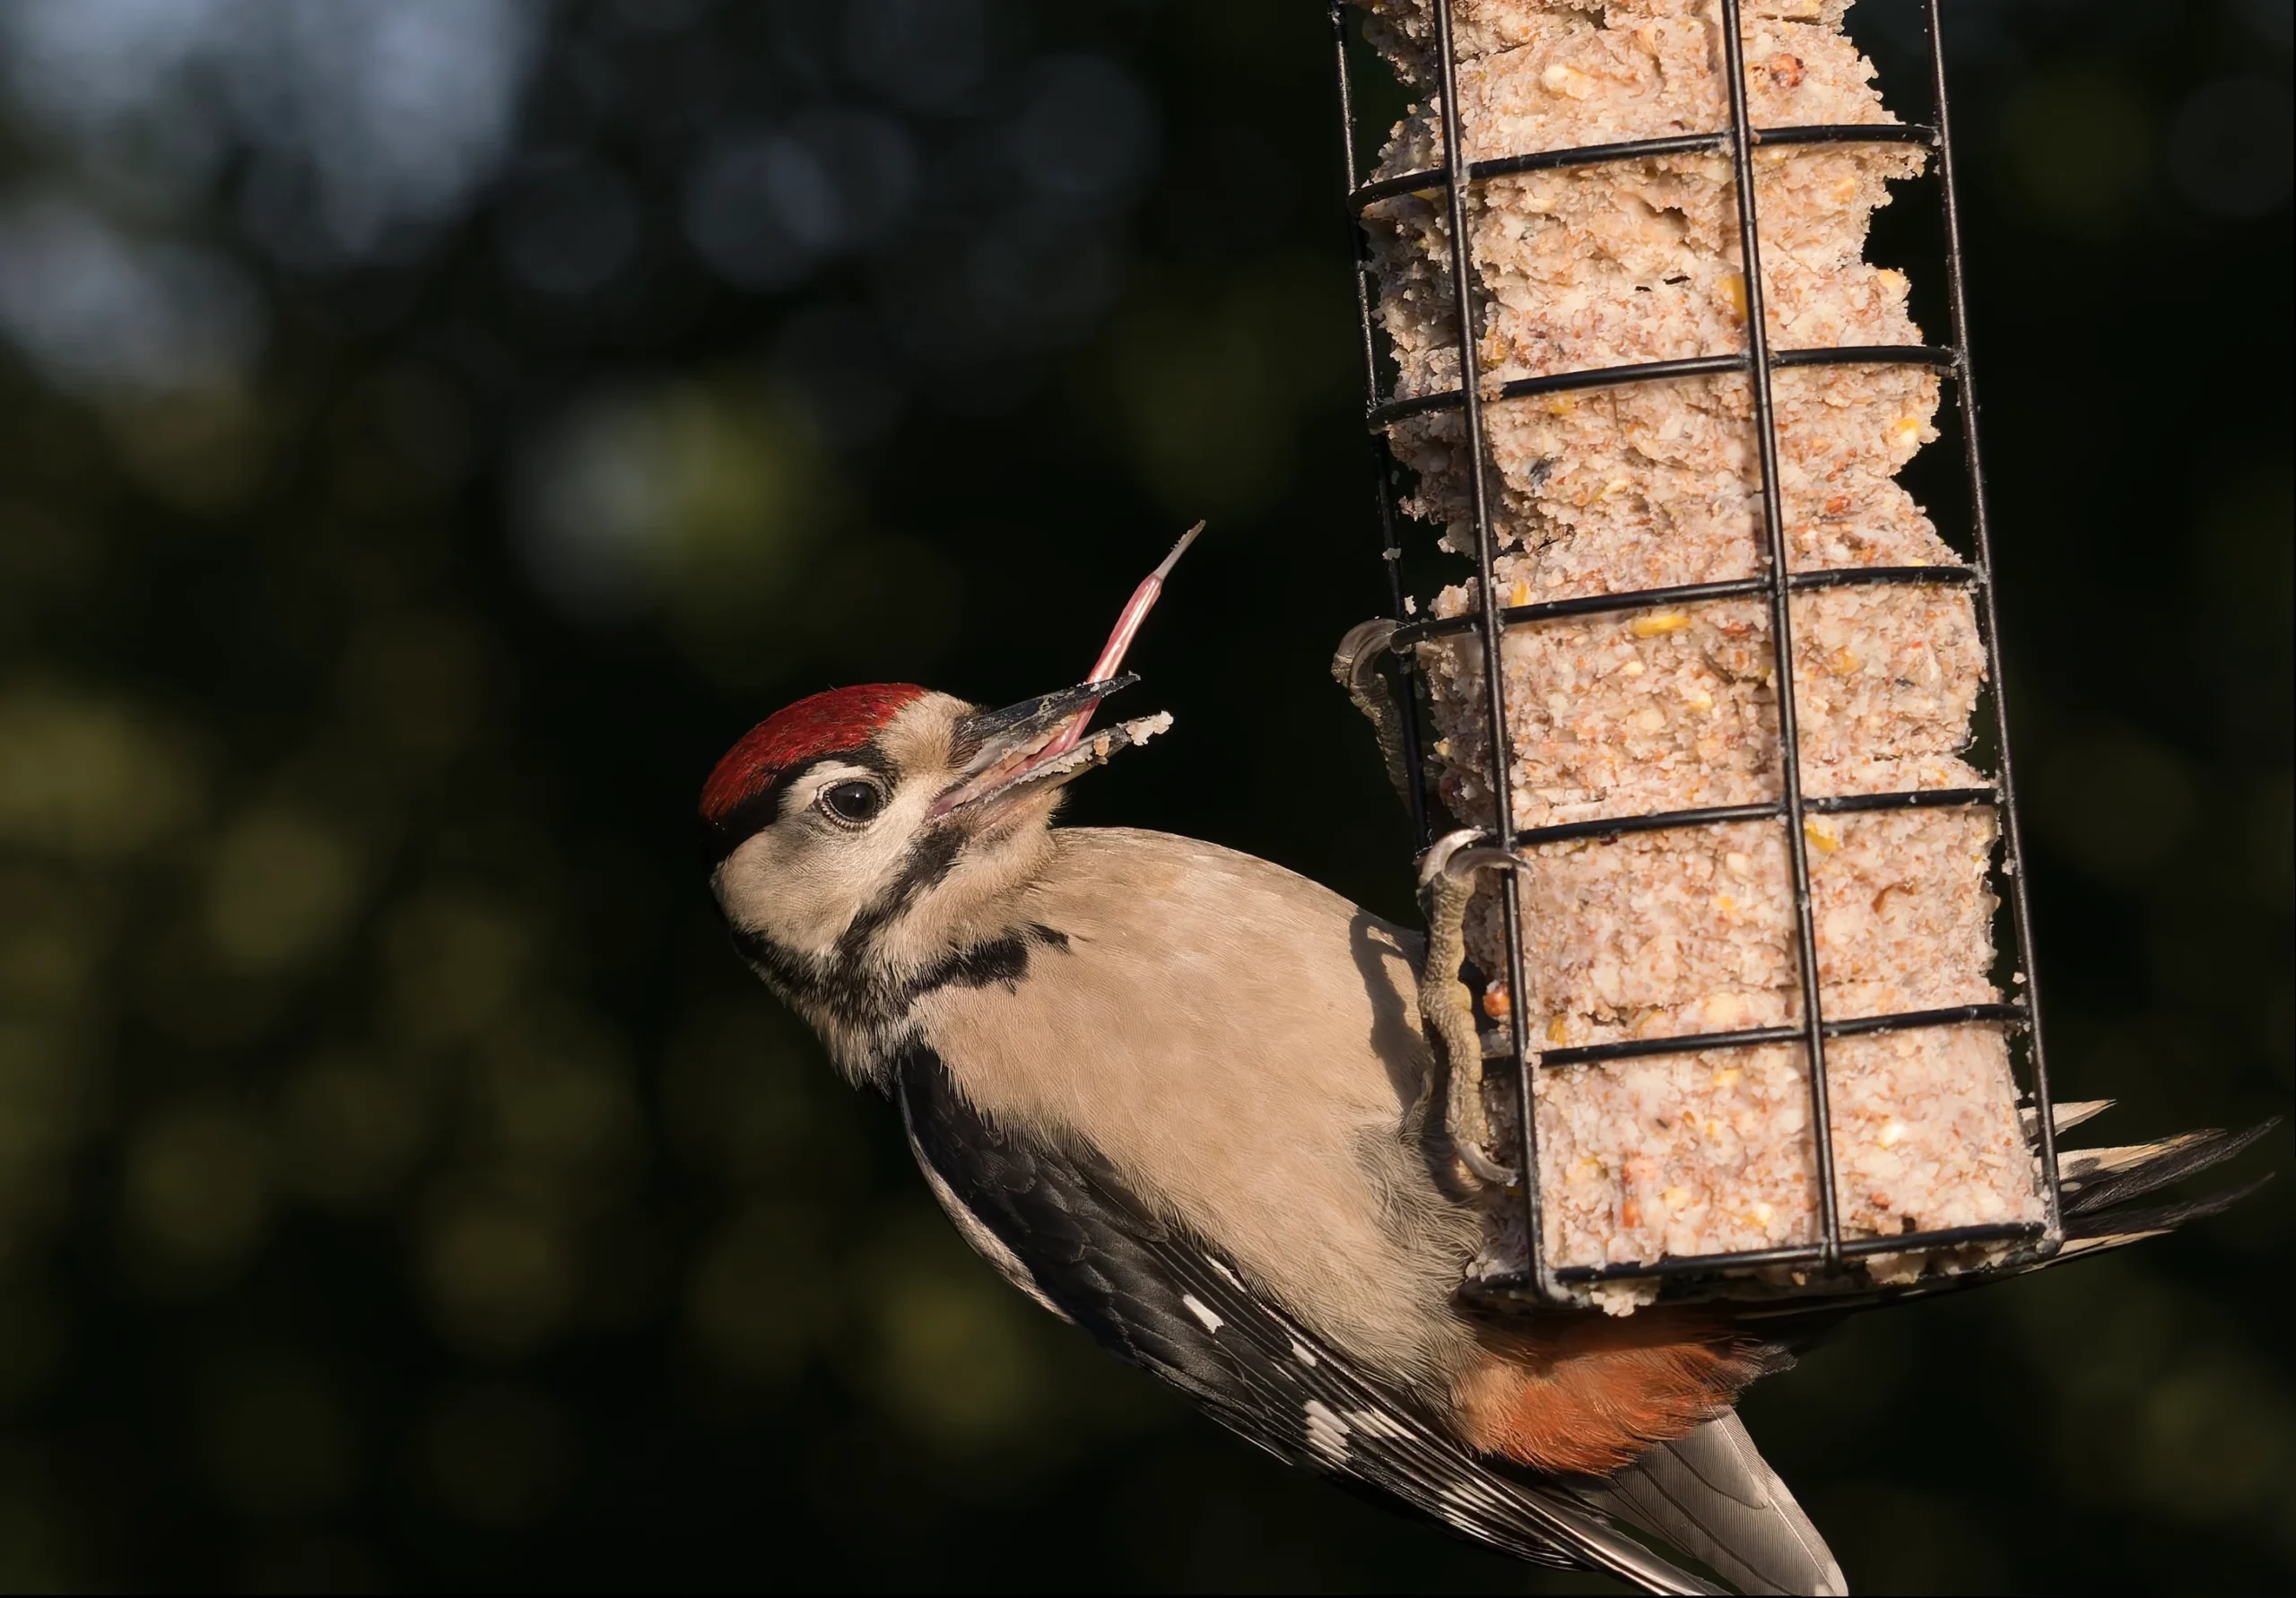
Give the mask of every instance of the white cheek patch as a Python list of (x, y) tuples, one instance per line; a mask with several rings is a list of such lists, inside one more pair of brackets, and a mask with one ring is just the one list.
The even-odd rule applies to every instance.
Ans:
[(734, 924), (797, 954), (828, 955), (854, 919), (897, 880), (930, 803), (929, 783), (909, 783), (894, 791), (883, 812), (864, 827), (842, 826), (821, 813), (816, 802), (825, 788), (858, 778), (883, 781), (877, 773), (839, 762), (815, 769), (791, 788), (778, 820), (733, 850), (720, 867), (716, 882), (721, 904)]

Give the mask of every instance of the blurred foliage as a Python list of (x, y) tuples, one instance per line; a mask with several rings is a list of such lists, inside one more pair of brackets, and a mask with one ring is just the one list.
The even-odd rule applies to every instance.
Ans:
[[(0, 1584), (18, 1587), (1523, 1587), (1541, 1580), (1255, 1457), (1003, 1287), (935, 1213), (882, 1107), (848, 1092), (724, 947), (691, 855), (690, 802), (716, 753), (776, 703), (835, 681), (912, 677), (998, 703), (1073, 680), (1138, 572), (1197, 514), (1215, 518), (1138, 657), (1180, 734), (1079, 789), (1077, 818), (1171, 827), (1274, 856), (1394, 915), (1407, 912), (1405, 828), (1323, 660), (1343, 629), (1379, 607), (1321, 5), (509, 0), (16, 0), (0, 24)], [(1948, 7), (2013, 711), (2029, 778), (2041, 972), (2062, 1097), (2118, 1096), (2108, 1136), (2252, 1119), (2287, 1107), (2296, 1037), (2292, 932), (2288, 4), (2006, 0)], [(2031, 1282), (1858, 1324), (1749, 1401), (1749, 1419), (1864, 1588), (2227, 1590), (2296, 1569), (2296, 1375), (2284, 1350), (2292, 1209), (2284, 1185), (2187, 1235)], [(1856, 26), (1901, 83), (1907, 6), (1866, 0)]]

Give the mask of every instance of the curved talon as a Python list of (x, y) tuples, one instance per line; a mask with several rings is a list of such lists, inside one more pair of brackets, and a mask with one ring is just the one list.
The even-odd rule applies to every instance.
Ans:
[(1359, 623), (1344, 637), (1331, 662), (1332, 674), (1346, 690), (1357, 708), (1370, 720), (1391, 785), (1408, 808), (1412, 801), (1405, 756), (1405, 713), (1382, 667), (1389, 655), (1397, 623), (1386, 618)]
[(1453, 1135), (1452, 1142), (1454, 1150), (1467, 1167), (1483, 1181), (1509, 1189), (1519, 1185), (1519, 1173), (1512, 1168), (1495, 1162), (1477, 1143)]
[(1483, 835), (1474, 829), (1459, 829), (1431, 840), (1419, 856), (1418, 864), (1419, 883), (1423, 893), (1431, 885), (1434, 878), (1445, 872), (1452, 856), (1460, 850), (1475, 845)]
[(1496, 867), (1513, 869), (1518, 863), (1518, 857), (1507, 849), (1491, 846), (1478, 846), (1458, 849), (1447, 855), (1442, 867), (1445, 874), (1456, 878), (1462, 878), (1476, 871)]
[(1420, 876), (1428, 927), (1427, 951), (1419, 989), (1420, 1010), (1431, 1046), (1442, 1055), (1447, 1081), (1445, 1130), (1456, 1154), (1475, 1178), (1509, 1188), (1521, 1180), (1518, 1172), (1492, 1159), (1483, 1147), (1488, 1130), (1482, 1097), (1483, 1060), (1471, 991), (1456, 976), (1464, 957), (1464, 917), (1473, 892), (1473, 874), (1483, 867), (1514, 862), (1505, 850), (1481, 845), (1479, 832), (1461, 829), (1432, 842), (1422, 859)]

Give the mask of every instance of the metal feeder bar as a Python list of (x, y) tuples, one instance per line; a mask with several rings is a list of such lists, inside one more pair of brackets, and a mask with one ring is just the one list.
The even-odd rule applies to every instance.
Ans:
[[(1405, 612), (1391, 423), (1445, 410), (1464, 413), (1478, 611), (1398, 627), (1391, 646), (1413, 821), (1422, 847), (1431, 840), (1414, 644), (1473, 632), (1492, 664), (1509, 625), (1755, 596), (1769, 600), (1781, 752), (1779, 800), (1512, 829), (1504, 672), (1485, 668), (1492, 816), (1480, 840), (1520, 850), (1535, 845), (1757, 821), (1784, 824), (1794, 897), (1802, 1018), (1792, 1025), (1543, 1050), (1530, 1047), (1526, 1004), (1513, 1005), (1500, 1055), (1518, 1061), (1521, 1189), (1530, 1268), (1479, 1280), (1479, 1290), (1560, 1306), (1578, 1303), (1563, 1290), (1597, 1281), (1657, 1278), (1671, 1298), (1712, 1297), (1750, 1271), (1807, 1267), (1805, 1293), (1871, 1290), (1844, 1263), (1871, 1255), (2012, 1241), (2022, 1246), (1982, 1274), (2052, 1254), (2063, 1242), (2062, 1203), (2005, 716), (1990, 539), (1968, 352), (1965, 279), (1936, 0), (1925, 0), (1932, 122), (1752, 128), (1747, 108), (1740, 0), (1720, 0), (1731, 125), (1726, 130), (1468, 161), (1461, 182), (1450, 164), (1464, 147), (1450, 0), (1433, 0), (1446, 166), (1360, 184), (1345, 0), (1329, 4), (1378, 520), (1395, 614)], [(1555, 1270), (1544, 1258), (1532, 1071), (1658, 1055), (1799, 1043), (1807, 1052), (1819, 1235), (1806, 1245)], [(1750, 378), (1758, 447), (1764, 576), (1508, 606), (1498, 604), (1498, 536), (1486, 487), (1484, 405), (1559, 392), (1738, 373)], [(1476, 353), (1475, 275), (1467, 213), (1469, 186), (1491, 178), (1700, 152), (1730, 156), (1746, 296), (1746, 347), (1738, 352), (1536, 377), (1484, 388)], [(1825, 1064), (1827, 1039), (1918, 1028), (1999, 1024), (2022, 1034), (2032, 1142), (2047, 1203), (2042, 1223), (1952, 1228), (1860, 1239), (1842, 1237)], [(1827, 1020), (1821, 1003), (1805, 823), (1809, 815), (1979, 804), (1996, 810), (2021, 994), (2018, 1002)], [(1996, 768), (1991, 786), (1820, 797), (1804, 795), (1792, 664), (1792, 595), (1838, 586), (1891, 584), (1962, 585), (1972, 588), (1988, 678)], [(1934, 368), (1955, 388), (1975, 558), (1966, 566), (1788, 570), (1770, 373), (1785, 368), (1915, 363)], [(1756, 147), (1858, 143), (1912, 143), (1935, 151), (1952, 339), (1949, 344), (1773, 350), (1765, 320), (1752, 160)], [(1442, 193), (1448, 202), (1462, 386), (1439, 394), (1383, 399), (1364, 209), (1384, 199)], [(1527, 994), (1517, 873), (1507, 870), (1499, 882), (1509, 992)]]

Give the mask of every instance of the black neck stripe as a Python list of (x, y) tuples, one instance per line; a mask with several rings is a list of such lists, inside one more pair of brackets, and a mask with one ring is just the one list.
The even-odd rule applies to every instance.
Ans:
[(980, 988), (997, 985), (1014, 989), (1029, 973), (1032, 947), (1068, 950), (1070, 941), (1064, 933), (1041, 924), (1032, 924), (953, 952), (940, 959), (907, 984), (901, 996), (904, 1008), (927, 994), (950, 986)]

